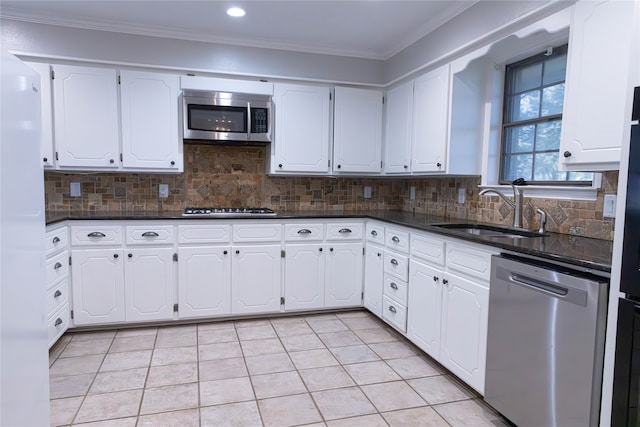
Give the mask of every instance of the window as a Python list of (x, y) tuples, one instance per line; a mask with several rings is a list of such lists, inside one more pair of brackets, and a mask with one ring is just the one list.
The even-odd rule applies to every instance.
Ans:
[(558, 171), (558, 160), (562, 120), (567, 52), (567, 44), (543, 53), (506, 66), (505, 91), (502, 133), (502, 151), (500, 173), (500, 184), (507, 184), (520, 177), (532, 184), (545, 185), (592, 185), (593, 173)]

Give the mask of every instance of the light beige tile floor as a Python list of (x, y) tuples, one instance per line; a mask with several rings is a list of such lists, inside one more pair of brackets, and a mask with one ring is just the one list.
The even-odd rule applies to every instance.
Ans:
[(472, 391), (458, 381), (442, 367), (377, 318), (365, 311), (183, 325), (66, 334), (50, 352), (51, 426), (133, 427), (137, 426), (178, 427), (341, 426), (440, 426), (507, 427), (507, 423)]

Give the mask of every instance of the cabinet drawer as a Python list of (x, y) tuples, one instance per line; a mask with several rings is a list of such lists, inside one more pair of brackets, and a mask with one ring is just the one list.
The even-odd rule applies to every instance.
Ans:
[(480, 278), (488, 282), (490, 280), (491, 266), (491, 256), (496, 252), (480, 250), (453, 243), (447, 243), (446, 256), (446, 265), (448, 269), (464, 273), (468, 275)]
[(67, 276), (69, 271), (69, 255), (66, 250), (58, 255), (56, 255), (49, 259), (46, 263), (46, 281), (47, 287), (53, 284), (60, 279)]
[(323, 239), (324, 235), (324, 229), (323, 224), (285, 224), (284, 229), (285, 237), (285, 241), (318, 241)]
[(122, 227), (118, 226), (71, 226), (71, 244), (74, 246), (90, 246), (113, 245), (117, 245), (122, 244)]
[(367, 223), (366, 228), (366, 236), (367, 240), (381, 244), (384, 244), (385, 240), (385, 227), (378, 224)]
[(388, 275), (384, 275), (384, 295), (407, 307), (408, 285), (406, 281), (400, 280), (398, 278)]
[(173, 244), (174, 238), (174, 226), (155, 226), (126, 226), (126, 243), (129, 244), (141, 245), (150, 244)]
[(362, 223), (339, 223), (335, 224), (327, 224), (327, 240), (355, 240), (362, 239), (363, 235), (363, 228), (364, 228)]
[(45, 251), (46, 257), (48, 257), (63, 249), (67, 247), (68, 239), (67, 230), (67, 226), (50, 231), (45, 234)]
[(178, 225), (178, 243), (228, 243), (231, 239), (231, 225), (206, 225)]
[(397, 251), (407, 253), (409, 250), (409, 234), (410, 233), (389, 228), (387, 228), (385, 232), (385, 244), (387, 248), (391, 248)]
[(425, 236), (411, 235), (411, 253), (412, 257), (420, 258), (434, 264), (441, 265), (445, 265), (445, 242), (442, 240)]
[(251, 224), (233, 225), (233, 242), (277, 242), (281, 241), (282, 235), (282, 227), (280, 223), (275, 224)]
[(408, 281), (408, 257), (388, 251), (385, 251), (384, 258), (384, 272), (400, 279), (404, 281)]
[(397, 303), (387, 296), (383, 296), (383, 312), (382, 316), (385, 321), (395, 327), (402, 332), (406, 334), (406, 329), (407, 311), (406, 307), (402, 305)]
[(46, 309), (47, 319), (51, 320), (52, 316), (64, 305), (68, 303), (68, 292), (69, 288), (67, 279), (61, 281), (53, 287), (47, 292), (46, 303)]
[(65, 304), (61, 309), (52, 316), (48, 324), (48, 332), (49, 348), (57, 341), (64, 332), (68, 329), (70, 316), (69, 309), (69, 305)]

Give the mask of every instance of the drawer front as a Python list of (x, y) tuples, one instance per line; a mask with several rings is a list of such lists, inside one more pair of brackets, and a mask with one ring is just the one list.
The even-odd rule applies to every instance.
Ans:
[(48, 257), (66, 248), (68, 243), (67, 227), (66, 226), (47, 232), (45, 235), (45, 244), (46, 256)]
[(155, 226), (126, 226), (126, 243), (129, 244), (141, 245), (150, 244), (173, 244), (174, 240), (174, 226)]
[(383, 245), (385, 241), (385, 227), (380, 225), (376, 223), (377, 224), (368, 223), (366, 226), (366, 236), (367, 240), (378, 243)]
[(206, 225), (178, 225), (178, 242), (181, 243), (227, 243), (231, 241), (231, 225)]
[(496, 252), (480, 250), (453, 243), (447, 243), (446, 256), (446, 265), (448, 269), (453, 270), (488, 281), (490, 280), (491, 268), (491, 256)]
[(61, 281), (49, 290), (47, 294), (46, 307), (47, 318), (51, 320), (52, 316), (64, 305), (68, 303), (68, 292), (69, 290), (68, 279)]
[(122, 244), (122, 227), (118, 226), (71, 226), (71, 242), (72, 246), (93, 246), (114, 245), (118, 245)]
[(285, 241), (321, 241), (324, 237), (324, 224), (285, 224), (284, 229), (285, 237)]
[(402, 305), (397, 303), (387, 296), (383, 296), (383, 312), (382, 316), (385, 321), (395, 327), (402, 332), (406, 334), (406, 329), (407, 311), (406, 307)]
[(282, 227), (280, 223), (275, 224), (249, 224), (233, 225), (233, 242), (279, 242), (282, 238)]
[(58, 255), (56, 255), (49, 259), (46, 263), (46, 281), (47, 287), (54, 284), (54, 283), (62, 278), (67, 276), (69, 272), (69, 255), (66, 250)]
[(411, 253), (412, 257), (420, 258), (434, 264), (441, 265), (445, 265), (445, 243), (443, 240), (421, 236), (411, 236)]
[(383, 293), (390, 298), (403, 305), (407, 306), (408, 285), (406, 281), (399, 280), (398, 278), (388, 275), (384, 275), (384, 289)]
[(385, 251), (384, 258), (384, 272), (400, 279), (404, 281), (408, 281), (408, 257), (388, 251)]
[(386, 247), (402, 252), (407, 253), (409, 250), (409, 234), (410, 233), (389, 228), (387, 228), (385, 232), (385, 243)]
[(360, 240), (363, 236), (364, 228), (362, 223), (337, 223), (333, 224), (327, 224), (327, 240)]
[(52, 316), (48, 324), (48, 332), (49, 348), (53, 345), (67, 329), (69, 325), (70, 316), (69, 309), (69, 305), (65, 304), (61, 309)]

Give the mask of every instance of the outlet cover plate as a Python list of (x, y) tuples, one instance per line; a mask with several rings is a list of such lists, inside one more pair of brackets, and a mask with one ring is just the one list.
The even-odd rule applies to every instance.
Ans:
[(415, 186), (411, 186), (410, 189), (410, 200), (415, 200), (416, 194)]
[(615, 218), (616, 211), (617, 195), (615, 194), (608, 194), (604, 196), (603, 217), (610, 218)]
[(460, 204), (464, 204), (465, 202), (465, 189), (463, 188), (459, 188), (458, 191), (458, 203)]
[(70, 185), (70, 197), (80, 197), (81, 195), (81, 186), (80, 182), (71, 182)]
[(169, 195), (169, 191), (168, 184), (159, 184), (159, 197), (162, 198), (167, 198)]
[(370, 199), (372, 194), (372, 191), (371, 186), (364, 186), (364, 198), (366, 199)]

